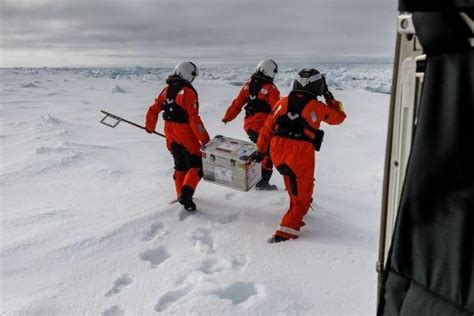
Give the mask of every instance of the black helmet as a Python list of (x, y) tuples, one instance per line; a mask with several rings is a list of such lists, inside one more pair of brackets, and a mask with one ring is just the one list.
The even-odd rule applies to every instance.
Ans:
[(294, 82), (293, 86), (293, 90), (302, 90), (307, 91), (317, 96), (321, 96), (325, 90), (326, 86), (324, 78), (322, 74), (318, 70), (311, 68), (305, 68), (298, 73)]

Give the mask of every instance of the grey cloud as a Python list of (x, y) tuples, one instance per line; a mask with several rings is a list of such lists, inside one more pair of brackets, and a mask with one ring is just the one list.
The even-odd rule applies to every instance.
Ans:
[(227, 0), (161, 0), (157, 1), (147, 0), (126, 1), (122, 0), (65, 0), (61, 1), (47, 0), (2, 0), (1, 5), (1, 41), (3, 53), (10, 57), (15, 51), (44, 50), (51, 55), (56, 51), (64, 55), (72, 51), (92, 55), (105, 51), (110, 53), (136, 56), (151, 55), (175, 56), (188, 55), (197, 52), (209, 57), (227, 54), (244, 55), (287, 55), (294, 54), (309, 55), (313, 54), (332, 55), (391, 55), (394, 39), (395, 0), (293, 0)]

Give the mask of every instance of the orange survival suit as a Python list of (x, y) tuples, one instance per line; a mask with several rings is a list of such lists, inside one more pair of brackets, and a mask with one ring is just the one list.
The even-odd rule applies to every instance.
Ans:
[[(222, 122), (226, 123), (232, 121), (241, 111), (243, 107), (245, 111), (244, 128), (249, 137), (252, 142), (256, 143), (260, 132), (266, 120), (276, 103), (280, 98), (280, 93), (278, 89), (271, 78), (270, 78), (258, 72), (252, 75), (251, 80), (245, 83), (240, 90), (238, 95), (234, 100), (226, 112)], [(266, 155), (262, 160), (262, 179), (268, 183), (269, 179), (271, 178), (273, 166), (270, 155)]]
[(327, 105), (317, 100), (316, 96), (304, 90), (293, 90), (288, 97), (283, 98), (276, 104), (273, 112), (268, 118), (258, 140), (258, 152), (265, 153), (270, 145), (271, 158), (277, 169), (284, 177), (285, 185), (290, 198), (289, 208), (283, 217), (275, 235), (284, 239), (297, 238), (304, 223), (302, 219), (307, 212), (311, 204), (314, 184), (315, 158), (315, 148), (319, 150), (323, 133), (319, 128), (322, 121), (332, 125), (342, 124), (346, 116), (341, 103), (333, 99), (327, 100)]
[(182, 79), (179, 76), (173, 75), (166, 80), (167, 85), (163, 89), (149, 109), (146, 115), (146, 130), (151, 133), (155, 130), (158, 118), (158, 114), (162, 112), (165, 123), (164, 127), (164, 131), (166, 138), (166, 144), (174, 159), (174, 167), (175, 171), (173, 176), (175, 183), (177, 198), (184, 194), (192, 196), (198, 183), (203, 175), (200, 148), (210, 140), (209, 136), (198, 113), (199, 108), (198, 97), (197, 93), (190, 83)]

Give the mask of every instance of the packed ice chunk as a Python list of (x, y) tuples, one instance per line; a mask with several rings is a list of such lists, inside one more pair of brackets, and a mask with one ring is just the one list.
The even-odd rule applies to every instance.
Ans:
[(127, 91), (125, 89), (118, 85), (116, 85), (110, 90), (112, 94), (113, 93), (126, 93)]

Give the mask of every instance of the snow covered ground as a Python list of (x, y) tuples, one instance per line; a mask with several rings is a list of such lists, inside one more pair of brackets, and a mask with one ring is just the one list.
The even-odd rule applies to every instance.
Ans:
[[(170, 203), (174, 198), (172, 179), (172, 160), (161, 139), (122, 123), (115, 130), (99, 124), (102, 108), (140, 123), (169, 70), (140, 68), (120, 69), (0, 69), (1, 219), (1, 312), (7, 314), (56, 315), (64, 314), (89, 315), (151, 315), (156, 313), (214, 315), (257, 315), (374, 314), (376, 290), (375, 268), (383, 161), (390, 82), (391, 65), (322, 65), (336, 97), (343, 101), (349, 118), (341, 125), (333, 127), (325, 126), (326, 136), (322, 151), (318, 154), (314, 208), (309, 213), (300, 239), (273, 245), (266, 244), (288, 205), (287, 192), (240, 192), (204, 182), (200, 184), (195, 199), (200, 212), (186, 217), (179, 205)], [(201, 112), (205, 124), (212, 135), (220, 134), (245, 139), (241, 118), (225, 126), (219, 121), (241, 83), (251, 74), (251, 67), (213, 66), (203, 70), (195, 85), (200, 94)], [(277, 82), (283, 93), (287, 94), (297, 67), (283, 68)], [(282, 188), (282, 177), (276, 173), (272, 181)]]

